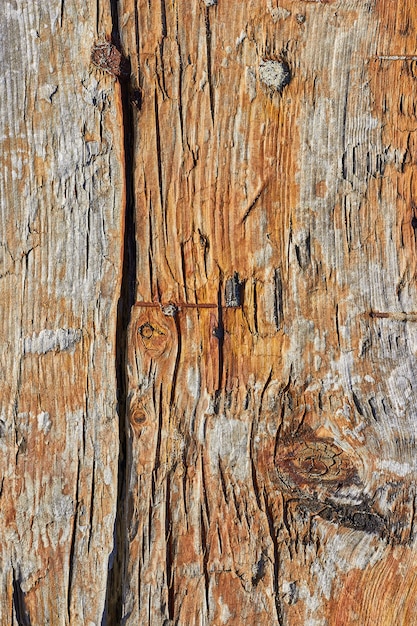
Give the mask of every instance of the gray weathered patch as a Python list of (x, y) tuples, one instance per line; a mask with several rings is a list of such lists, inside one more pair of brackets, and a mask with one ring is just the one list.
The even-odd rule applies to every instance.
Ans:
[(34, 333), (31, 337), (26, 337), (23, 342), (23, 354), (44, 354), (51, 351), (67, 351), (72, 349), (82, 338), (82, 333), (81, 329), (70, 329), (60, 328), (55, 330), (42, 330), (39, 334)]
[(283, 60), (273, 60), (269, 59), (267, 60), (261, 60), (259, 67), (259, 77), (262, 83), (267, 86), (270, 90), (281, 92), (286, 85), (290, 82), (291, 76), (290, 70), (288, 64)]

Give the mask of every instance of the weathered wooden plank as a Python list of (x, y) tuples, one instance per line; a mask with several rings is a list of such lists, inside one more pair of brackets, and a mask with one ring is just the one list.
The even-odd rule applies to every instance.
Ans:
[(4, 82), (0, 106), (1, 293), (0, 310), (1, 355), (0, 400), (1, 497), (0, 624), (101, 624), (105, 604), (107, 573), (112, 549), (117, 490), (118, 424), (116, 410), (115, 343), (118, 294), (120, 290), (125, 188), (120, 91), (112, 76), (100, 74), (89, 64), (93, 42), (111, 32), (110, 8), (99, 3), (53, 0), (49, 3), (8, 0), (0, 5), (0, 71)]
[[(122, 42), (132, 62), (133, 88), (141, 89), (142, 105), (135, 113), (135, 185), (137, 237), (137, 300), (143, 304), (133, 314), (128, 362), (131, 423), (139, 410), (153, 413), (128, 435), (129, 503), (123, 614), (126, 624), (268, 624), (412, 623), (417, 609), (411, 597), (416, 572), (414, 547), (416, 359), (414, 317), (416, 311), (413, 170), (414, 4), (380, 2), (257, 2), (144, 3), (127, 0), (121, 4)], [(228, 282), (237, 274), (242, 288), (240, 304)], [(145, 317), (154, 330), (151, 338), (137, 339), (137, 327), (149, 330)], [(171, 302), (179, 308), (172, 318), (164, 314), (164, 305)]]
[[(254, 1), (142, 2), (127, 0), (89, 7), (77, 1), (32, 3), (16, 0), (0, 7), (4, 96), (0, 102), (1, 298), (1, 477), (0, 622), (6, 624), (251, 624), (412, 624), (416, 619), (415, 482), (416, 336), (414, 154), (415, 7), (411, 0)], [(117, 51), (119, 35), (132, 69)], [(136, 259), (125, 254), (136, 236)]]

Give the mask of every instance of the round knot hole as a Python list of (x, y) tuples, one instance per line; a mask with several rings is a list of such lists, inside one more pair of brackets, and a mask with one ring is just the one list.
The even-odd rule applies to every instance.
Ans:
[(151, 339), (155, 331), (154, 327), (149, 323), (148, 322), (139, 327), (138, 331), (142, 338), (147, 339)]

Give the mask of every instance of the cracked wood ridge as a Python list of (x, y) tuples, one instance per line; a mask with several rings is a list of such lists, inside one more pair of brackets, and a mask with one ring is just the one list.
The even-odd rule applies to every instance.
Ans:
[(5, 81), (0, 106), (1, 295), (0, 462), (0, 625), (265, 626), (413, 625), (417, 620), (416, 480), (417, 356), (416, 234), (417, 222), (416, 153), (417, 8), (412, 0), (224, 0), (158, 1), (4, 0), (0, 7), (0, 68)]

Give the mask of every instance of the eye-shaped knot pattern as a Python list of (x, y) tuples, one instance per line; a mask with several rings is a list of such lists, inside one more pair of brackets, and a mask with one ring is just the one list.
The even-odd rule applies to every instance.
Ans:
[(283, 448), (279, 448), (276, 455), (275, 462), (278, 471), (286, 482), (290, 482), (299, 486), (321, 483), (346, 483), (351, 482), (357, 472), (349, 456), (333, 442), (325, 440), (310, 440), (291, 444)]
[(145, 350), (147, 352), (154, 357), (162, 355), (167, 348), (168, 344), (168, 335), (167, 330), (160, 327), (154, 322), (151, 323), (148, 321), (138, 326), (137, 331), (138, 340)]
[(137, 426), (138, 427), (144, 425), (147, 419), (147, 415), (143, 407), (139, 405), (133, 408), (130, 413), (130, 419), (133, 425)]

